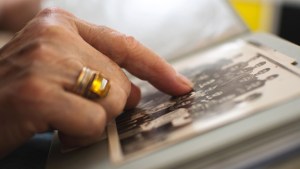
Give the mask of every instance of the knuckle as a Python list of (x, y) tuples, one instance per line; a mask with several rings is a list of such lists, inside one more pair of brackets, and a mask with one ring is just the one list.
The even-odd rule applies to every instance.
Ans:
[(46, 8), (42, 10), (38, 13), (38, 15), (36, 16), (40, 17), (44, 17), (49, 16), (54, 13), (55, 13), (56, 8)]
[(114, 61), (115, 59), (117, 63), (121, 63), (124, 64), (126, 63), (126, 59), (128, 59), (128, 57), (134, 53), (138, 53), (139, 52), (139, 48), (140, 44), (133, 36), (129, 36), (124, 34), (112, 32), (115, 34), (115, 42), (117, 42), (119, 47), (114, 51), (111, 53), (114, 53)]
[(22, 37), (21, 40), (28, 39), (43, 38), (43, 37), (47, 39), (54, 39), (53, 36), (57, 36), (61, 37), (62, 34), (66, 33), (67, 30), (75, 30), (74, 27), (74, 20), (75, 16), (74, 16), (70, 13), (59, 8), (48, 8), (44, 9), (32, 20), (20, 31), (14, 36), (17, 37)]
[(126, 56), (128, 57), (130, 54), (131, 53), (138, 52), (138, 51), (140, 44), (136, 39), (132, 36), (123, 35), (123, 43), (126, 48), (124, 49), (126, 50), (125, 55)]
[(36, 19), (24, 28), (20, 33), (22, 34), (23, 38), (29, 39), (45, 39), (50, 40), (55, 38), (60, 38), (61, 34), (65, 33), (65, 32), (67, 28), (58, 20), (50, 20), (38, 18), (39, 19)]
[(46, 17), (56, 15), (66, 15), (66, 14), (70, 15), (71, 14), (66, 11), (60, 8), (56, 7), (49, 7), (44, 9), (36, 16), (41, 17)]
[(33, 33), (39, 37), (42, 37), (47, 36), (45, 37), (50, 38), (54, 35), (60, 35), (66, 33), (67, 30), (72, 29), (73, 29), (74, 25), (73, 19), (76, 17), (60, 8), (47, 8), (43, 10), (37, 15), (37, 18), (26, 27), (25, 32), (28, 32), (31, 36)]
[(124, 43), (126, 44), (127, 50), (136, 50), (140, 44), (133, 36), (130, 36), (124, 35)]

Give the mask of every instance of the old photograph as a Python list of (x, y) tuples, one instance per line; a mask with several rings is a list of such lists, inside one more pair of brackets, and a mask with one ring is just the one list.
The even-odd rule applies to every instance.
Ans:
[[(136, 109), (125, 112), (117, 118), (114, 125), (110, 125), (108, 134), (110, 141), (119, 146), (111, 146), (111, 154), (113, 162), (118, 162), (152, 152), (216, 128), (258, 112), (278, 103), (296, 96), (300, 94), (300, 71), (296, 70), (291, 64), (274, 60), (274, 56), (268, 51), (259, 48), (249, 43), (238, 43), (234, 52), (223, 53), (227, 50), (232, 50), (232, 47), (222, 47), (218, 50), (214, 50), (217, 55), (222, 55), (222, 57), (210, 57), (212, 61), (208, 64), (203, 64), (187, 67), (179, 70), (185, 75), (191, 79), (194, 85), (193, 91), (188, 94), (182, 96), (172, 97), (149, 88), (141, 103)], [(199, 56), (199, 64), (202, 60)], [(115, 153), (120, 156), (114, 156)], [(111, 137), (113, 135), (118, 137)]]

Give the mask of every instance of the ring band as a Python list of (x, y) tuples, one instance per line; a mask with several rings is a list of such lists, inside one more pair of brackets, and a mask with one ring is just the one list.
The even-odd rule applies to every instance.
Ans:
[(75, 93), (76, 93), (87, 98), (92, 99), (102, 98), (106, 96), (107, 96), (108, 92), (109, 92), (110, 86), (109, 80), (105, 79), (101, 74), (100, 72), (96, 71), (94, 71), (86, 67), (83, 67), (77, 79), (77, 81), (74, 89)]

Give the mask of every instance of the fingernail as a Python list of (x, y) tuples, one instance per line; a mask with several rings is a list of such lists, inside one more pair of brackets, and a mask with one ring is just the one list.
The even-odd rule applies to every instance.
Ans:
[(193, 83), (188, 79), (184, 76), (178, 73), (177, 76), (178, 80), (185, 84), (186, 85), (191, 88), (193, 88)]

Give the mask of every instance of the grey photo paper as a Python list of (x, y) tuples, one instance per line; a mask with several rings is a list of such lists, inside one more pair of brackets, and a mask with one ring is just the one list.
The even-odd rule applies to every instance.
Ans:
[(300, 71), (293, 64), (293, 60), (289, 57), (252, 42), (238, 41), (233, 41), (207, 51), (180, 60), (174, 64), (175, 68), (190, 79), (194, 85), (193, 91), (185, 95), (174, 97), (162, 93), (145, 83), (140, 84), (144, 95), (142, 100), (138, 107), (132, 110), (124, 112), (112, 123), (108, 127), (108, 133), (111, 157), (112, 161), (118, 163), (150, 153), (193, 137), (198, 136), (213, 129), (220, 127), (259, 112), (276, 105), (299, 96), (300, 94)]

